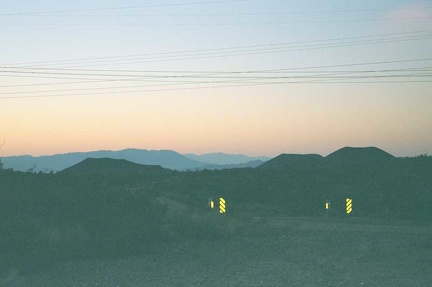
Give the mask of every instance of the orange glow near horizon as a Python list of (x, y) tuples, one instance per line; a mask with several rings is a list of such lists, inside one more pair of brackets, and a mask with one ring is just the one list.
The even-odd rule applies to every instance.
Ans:
[(201, 153), (218, 152), (274, 156), (283, 153), (318, 153), (324, 155), (344, 146), (377, 146), (391, 153), (402, 154), (411, 146), (422, 142), (432, 142), (431, 137), (425, 130), (432, 130), (432, 126), (427, 110), (432, 104), (431, 97), (418, 97), (407, 101), (403, 99), (404, 92), (394, 93), (391, 98), (393, 106), (388, 106), (388, 97), (376, 95), (361, 90), (356, 94), (348, 94), (349, 86), (344, 90), (326, 87), (297, 87), (288, 93), (281, 88), (272, 96), (263, 96), (271, 93), (267, 88), (256, 89), (253, 95), (236, 94), (242, 89), (222, 91), (218, 94), (201, 95), (197, 92), (172, 95), (162, 93), (149, 96), (123, 98), (119, 97), (91, 98), (37, 99), (23, 102), (19, 100), (3, 102), (0, 135), (7, 141), (0, 154), (4, 156), (28, 154), (37, 156), (60, 153), (106, 149), (117, 150), (128, 148), (158, 149), (168, 149), (183, 153)]

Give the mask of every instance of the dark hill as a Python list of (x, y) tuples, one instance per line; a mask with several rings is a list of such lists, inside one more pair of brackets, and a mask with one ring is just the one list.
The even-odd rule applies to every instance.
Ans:
[(121, 159), (99, 158), (88, 158), (75, 165), (65, 169), (57, 174), (81, 176), (96, 176), (119, 177), (125, 178), (138, 177), (150, 179), (153, 177), (156, 179), (173, 173), (174, 172), (157, 165), (149, 166), (151, 165), (142, 165)]
[(1, 157), (5, 168), (11, 168), (18, 171), (25, 171), (32, 168), (36, 171), (48, 172), (52, 170), (52, 171), (56, 172), (72, 166), (82, 161), (87, 158), (101, 158), (122, 159), (139, 164), (148, 165), (159, 165), (165, 168), (179, 170), (193, 169), (205, 166), (206, 163), (196, 161), (186, 157), (174, 151), (168, 150), (156, 150), (134, 149), (127, 149), (123, 150), (115, 151), (104, 150), (88, 152), (82, 152), (62, 154), (35, 157), (31, 156), (21, 156)]
[(312, 169), (320, 165), (322, 161), (323, 157), (317, 154), (282, 154), (262, 164), (257, 168), (264, 169)]
[(325, 157), (325, 159), (328, 163), (345, 164), (359, 164), (386, 163), (391, 161), (396, 158), (392, 155), (378, 148), (374, 147), (344, 147), (332, 153)]

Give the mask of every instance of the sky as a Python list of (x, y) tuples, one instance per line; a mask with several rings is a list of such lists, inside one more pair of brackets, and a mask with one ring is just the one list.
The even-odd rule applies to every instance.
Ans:
[(0, 139), (7, 143), (0, 149), (0, 156), (31, 154), (36, 156), (68, 152), (133, 148), (174, 150), (179, 152), (200, 154), (214, 152), (239, 153), (255, 156), (275, 156), (282, 153), (315, 153), (326, 155), (344, 146), (377, 146), (396, 156), (412, 156), (432, 153), (432, 5), (429, 1), (365, 1), (213, 0), (109, 1), (105, 0), (67, 1), (2, 0), (0, 6)]

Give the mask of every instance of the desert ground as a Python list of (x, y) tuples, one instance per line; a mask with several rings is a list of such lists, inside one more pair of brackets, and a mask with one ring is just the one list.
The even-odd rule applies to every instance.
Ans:
[(211, 240), (181, 239), (156, 244), (140, 256), (107, 260), (73, 261), (60, 263), (47, 269), (43, 269), (34, 274), (22, 274), (12, 271), (2, 281), (4, 286), (23, 287), (67, 287), (102, 286), (106, 287), (135, 286), (393, 286), (432, 286), (432, 223), (424, 222), (367, 219), (357, 218), (299, 218), (281, 217), (259, 218), (251, 218), (248, 226), (239, 229), (233, 237), (227, 239)]

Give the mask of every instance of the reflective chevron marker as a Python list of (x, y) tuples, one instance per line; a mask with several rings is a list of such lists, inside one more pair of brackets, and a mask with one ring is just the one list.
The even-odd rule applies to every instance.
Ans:
[(352, 199), (348, 198), (346, 200), (346, 213), (349, 214), (352, 212)]
[(225, 200), (224, 198), (220, 198), (219, 203), (219, 210), (221, 214), (224, 214), (226, 212), (225, 207)]

